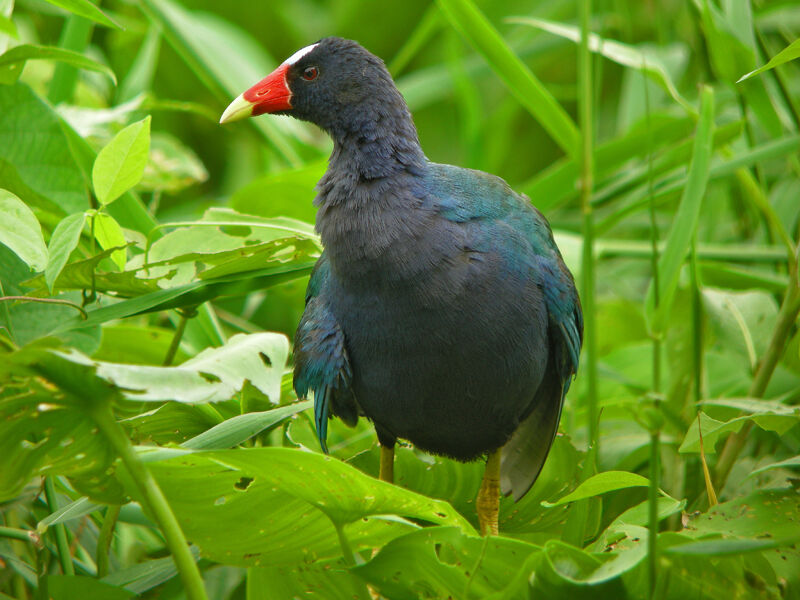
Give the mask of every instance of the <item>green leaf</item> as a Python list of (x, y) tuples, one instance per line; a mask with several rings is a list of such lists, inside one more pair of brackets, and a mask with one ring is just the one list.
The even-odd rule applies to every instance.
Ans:
[(342, 560), (336, 561), (317, 561), (311, 564), (301, 564), (284, 567), (268, 567), (248, 568), (247, 573), (247, 600), (287, 600), (305, 597), (315, 597), (327, 600), (344, 600), (365, 599), (369, 597), (365, 585), (360, 579), (350, 572)]
[(59, 222), (52, 234), (48, 248), (49, 257), (44, 275), (48, 290), (52, 293), (55, 282), (68, 260), (72, 252), (78, 245), (84, 225), (86, 216), (84, 212), (70, 215)]
[(105, 26), (118, 29), (122, 28), (94, 4), (89, 0), (45, 0), (49, 3), (62, 8), (70, 12), (88, 19)]
[(93, 226), (94, 236), (101, 247), (105, 250), (115, 248), (111, 254), (111, 258), (120, 270), (124, 270), (126, 262), (126, 252), (125, 247), (127, 243), (121, 228), (114, 218), (105, 213), (96, 212), (93, 217)]
[(572, 492), (553, 503), (545, 502), (541, 503), (547, 507), (557, 506), (578, 500), (589, 498), (604, 494), (613, 491), (635, 487), (647, 487), (649, 484), (649, 480), (643, 476), (633, 473), (621, 471), (606, 471), (594, 475), (585, 480)]
[(445, 16), (455, 28), (479, 51), (517, 99), (551, 136), (568, 155), (575, 156), (578, 151), (579, 133), (573, 121), (551, 94), (509, 47), (505, 41), (471, 0), (436, 0)]
[(313, 405), (312, 401), (306, 400), (266, 411), (249, 413), (235, 416), (188, 440), (182, 444), (183, 448), (210, 450), (231, 448), (258, 434), (271, 428), (297, 413), (307, 409)]
[(800, 467), (800, 455), (798, 455), (778, 462), (763, 466), (750, 472), (748, 476), (755, 475), (773, 469), (791, 468)]
[(102, 505), (93, 503), (87, 497), (83, 497), (62, 507), (41, 520), (37, 525), (37, 532), (41, 535), (47, 532), (50, 526), (83, 517), (102, 508)]
[(0, 14), (0, 33), (7, 35), (15, 39), (18, 39), (18, 34), (16, 26), (12, 20), (4, 15)]
[(434, 527), (412, 532), (389, 542), (368, 563), (353, 568), (352, 572), (365, 580), (383, 596), (397, 600), (457, 598), (461, 600), (482, 599), (506, 589), (521, 565), (542, 551), (539, 547), (526, 542), (497, 536), (485, 538), (467, 535), (453, 527)]
[(0, 86), (0, 180), (5, 188), (24, 199), (28, 205), (45, 208), (57, 215), (71, 214), (88, 208), (88, 199), (84, 178), (72, 155), (70, 144), (62, 128), (62, 122), (54, 110), (26, 85), (19, 83), (12, 86)]
[(141, 179), (148, 161), (150, 142), (150, 128), (151, 116), (130, 125), (119, 132), (98, 154), (92, 170), (92, 181), (96, 196), (101, 205), (106, 205), (114, 201), (122, 194), (135, 186)]
[(41, 227), (32, 210), (14, 194), (4, 189), (0, 189), (0, 242), (11, 250), (30, 267), (37, 271), (43, 270), (47, 264), (48, 258), (48, 250), (44, 243)]
[(666, 554), (673, 555), (677, 554), (693, 556), (701, 555), (705, 557), (734, 555), (738, 556), (742, 554), (793, 545), (800, 540), (800, 536), (786, 538), (782, 537), (763, 539), (753, 539), (721, 538), (710, 540), (704, 540), (672, 546), (665, 550)]
[(773, 57), (764, 65), (742, 76), (736, 83), (739, 83), (754, 76), (779, 66), (789, 61), (800, 58), (800, 39), (793, 42)]
[(28, 60), (52, 60), (65, 63), (77, 68), (99, 72), (107, 75), (116, 85), (116, 78), (113, 71), (107, 66), (97, 62), (77, 52), (55, 47), (24, 44), (11, 48), (0, 56), (0, 84), (14, 84), (19, 78), (25, 64)]
[(130, 365), (102, 362), (91, 362), (96, 368), (97, 375), (119, 387), (130, 400), (157, 402), (171, 400), (190, 403), (217, 402), (231, 398), (249, 381), (275, 403), (279, 400), (281, 375), (288, 356), (288, 341), (283, 334), (265, 332), (253, 334), (239, 334), (234, 336), (221, 348), (207, 348), (193, 358), (178, 366), (170, 367), (159, 367), (143, 365)]
[(48, 575), (45, 583), (49, 600), (73, 600), (78, 597), (84, 600), (126, 600), (133, 597), (134, 593), (119, 587), (115, 587), (91, 577), (82, 576)]
[(700, 452), (700, 446), (698, 428), (698, 418), (702, 429), (703, 445), (705, 454), (713, 454), (717, 443), (724, 434), (739, 431), (746, 421), (752, 421), (764, 430), (773, 431), (781, 435), (790, 429), (800, 421), (800, 407), (793, 407), (773, 402), (743, 399), (744, 403), (735, 399), (721, 399), (719, 400), (704, 401), (704, 404), (716, 404), (742, 410), (752, 410), (755, 414), (741, 416), (725, 421), (719, 421), (710, 417), (701, 411), (690, 426), (679, 449), (681, 453)]
[[(669, 74), (659, 58), (645, 50), (591, 33), (589, 37), (589, 49), (620, 65), (639, 70), (654, 80), (666, 90), (673, 99), (691, 115), (697, 114), (696, 110), (678, 91)], [(570, 40), (576, 43), (580, 43), (581, 34), (580, 28), (541, 19), (522, 17), (508, 18), (509, 22), (535, 27)]]
[(335, 526), (341, 527), (354, 550), (371, 548), (409, 531), (413, 526), (399, 517), (409, 517), (445, 525), (453, 525), (469, 532), (475, 531), (448, 503), (427, 498), (368, 476), (340, 461), (314, 453), (289, 448), (265, 447), (203, 452), (164, 449), (151, 453), (156, 460), (148, 462), (148, 468), (156, 478), (188, 537), (202, 549), (204, 555), (219, 562), (244, 566), (290, 566), (302, 561), (317, 561), (339, 558), (342, 554)]
[(698, 221), (708, 179), (712, 154), (712, 144), (714, 124), (714, 98), (712, 89), (706, 85), (701, 92), (701, 109), (687, 182), (667, 240), (665, 249), (658, 262), (659, 282), (658, 298), (659, 303), (657, 308), (655, 304), (656, 291), (651, 283), (647, 290), (646, 312), (653, 330), (658, 332), (663, 331), (665, 323), (678, 283), (681, 267), (691, 244)]

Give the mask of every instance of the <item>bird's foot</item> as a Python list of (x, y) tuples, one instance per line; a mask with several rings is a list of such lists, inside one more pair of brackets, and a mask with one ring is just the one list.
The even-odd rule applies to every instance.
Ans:
[(500, 465), (501, 449), (497, 449), (489, 454), (486, 465), (483, 479), (477, 497), (476, 506), (480, 525), (481, 535), (498, 535), (499, 531), (498, 525), (499, 515), (500, 480)]

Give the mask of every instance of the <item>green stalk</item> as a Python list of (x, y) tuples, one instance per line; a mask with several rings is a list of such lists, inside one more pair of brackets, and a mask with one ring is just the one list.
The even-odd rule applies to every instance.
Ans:
[[(57, 550), (63, 574), (72, 577), (75, 573), (65, 527), (62, 522), (52, 527), (56, 541)], [(47, 476), (44, 482), (44, 491), (47, 504), (51, 513), (56, 512), (59, 508), (56, 494), (52, 477)]]
[(394, 79), (403, 71), (442, 24), (440, 18), (440, 12), (438, 8), (435, 4), (431, 4), (426, 11), (412, 33), (397, 53), (388, 66), (388, 69)]
[[(656, 426), (651, 430), (650, 439), (650, 460), (648, 496), (649, 529), (648, 540), (648, 587), (651, 599), (655, 597), (655, 591), (658, 578), (658, 533), (659, 529), (658, 516), (658, 501), (660, 481), (660, 429)], [(656, 401), (655, 406), (657, 411), (661, 402)]]
[(98, 536), (96, 555), (97, 577), (101, 578), (107, 575), (109, 571), (109, 552), (115, 526), (121, 509), (121, 505), (112, 505), (107, 508), (104, 516), (103, 523)]
[(32, 530), (21, 529), (12, 527), (0, 526), (0, 538), (5, 538), (19, 540), (33, 543), (37, 545), (41, 545), (41, 541), (37, 532)]
[(153, 476), (138, 455), (107, 404), (92, 408), (91, 415), (100, 430), (104, 434), (121, 458), (142, 497), (143, 503), (153, 515), (165, 539), (167, 547), (171, 553), (184, 587), (188, 600), (208, 600), (201, 575), (181, 528), (164, 495)]
[(170, 366), (174, 359), (178, 349), (185, 330), (188, 319), (188, 313), (182, 311), (180, 314), (180, 319), (175, 331), (163, 362), (163, 366)]
[(578, 57), (578, 74), (581, 172), (580, 185), (583, 220), (582, 228), (583, 242), (582, 265), (582, 301), (584, 316), (584, 347), (586, 360), (585, 375), (587, 384), (588, 428), (590, 446), (595, 448), (595, 457), (599, 451), (597, 391), (596, 320), (595, 321), (594, 223), (591, 197), (593, 186), (593, 105), (591, 59), (589, 43), (591, 8), (591, 0), (583, 0), (581, 4), (581, 40)]

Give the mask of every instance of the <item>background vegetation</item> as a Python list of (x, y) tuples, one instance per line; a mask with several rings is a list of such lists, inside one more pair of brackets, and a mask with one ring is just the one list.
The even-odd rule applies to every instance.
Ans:
[[(467, 0), (231, 2), (160, 0), (107, 0), (100, 9), (86, 0), (0, 0), (0, 431), (0, 598), (370, 598), (367, 585), (387, 598), (800, 598), (800, 497), (796, 491), (800, 449), (800, 338), (797, 331), (800, 192), (800, 66), (797, 62), (800, 7), (788, 0), (551, 1)], [(378, 482), (375, 434), (363, 420), (355, 430), (331, 423), (332, 460), (320, 454), (306, 400), (299, 403), (291, 391), (289, 341), (302, 309), (306, 278), (321, 247), (312, 229), (314, 184), (323, 171), (331, 143), (315, 128), (288, 119), (260, 118), (221, 129), (216, 120), (227, 103), (296, 49), (329, 34), (354, 38), (386, 60), (414, 115), (428, 157), (497, 173), (526, 194), (550, 218), (563, 253), (580, 284), (588, 328), (581, 373), (569, 393), (559, 435), (540, 480), (520, 503), (501, 503), (501, 538), (481, 539), (475, 532), (474, 501), (482, 469), (398, 448), (397, 487)], [(766, 70), (739, 80), (774, 57)]]

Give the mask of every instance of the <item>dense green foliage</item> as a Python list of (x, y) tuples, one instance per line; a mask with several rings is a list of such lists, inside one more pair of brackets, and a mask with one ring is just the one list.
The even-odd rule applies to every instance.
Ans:
[[(417, 598), (800, 598), (800, 498), (796, 471), (800, 463), (800, 285), (800, 63), (800, 7), (787, 0), (470, 1), (213, 2), (209, 0), (109, 0), (100, 7), (81, 0), (0, 0), (0, 598), (164, 599)], [(262, 117), (223, 128), (216, 123), (226, 104), (296, 49), (329, 34), (354, 38), (385, 59), (412, 110), (428, 158), (498, 173), (547, 215), (580, 288), (588, 327), (581, 372), (569, 392), (559, 434), (540, 480), (522, 501), (502, 500), (499, 538), (478, 538), (473, 503), (483, 469), (398, 448), (395, 486), (375, 480), (379, 457), (373, 430), (364, 420), (353, 430), (331, 422), (328, 458), (318, 450), (309, 401), (298, 401), (291, 389), (291, 336), (302, 310), (304, 286), (320, 248), (314, 229), (313, 186), (324, 170), (331, 142), (314, 127), (285, 118)]]

